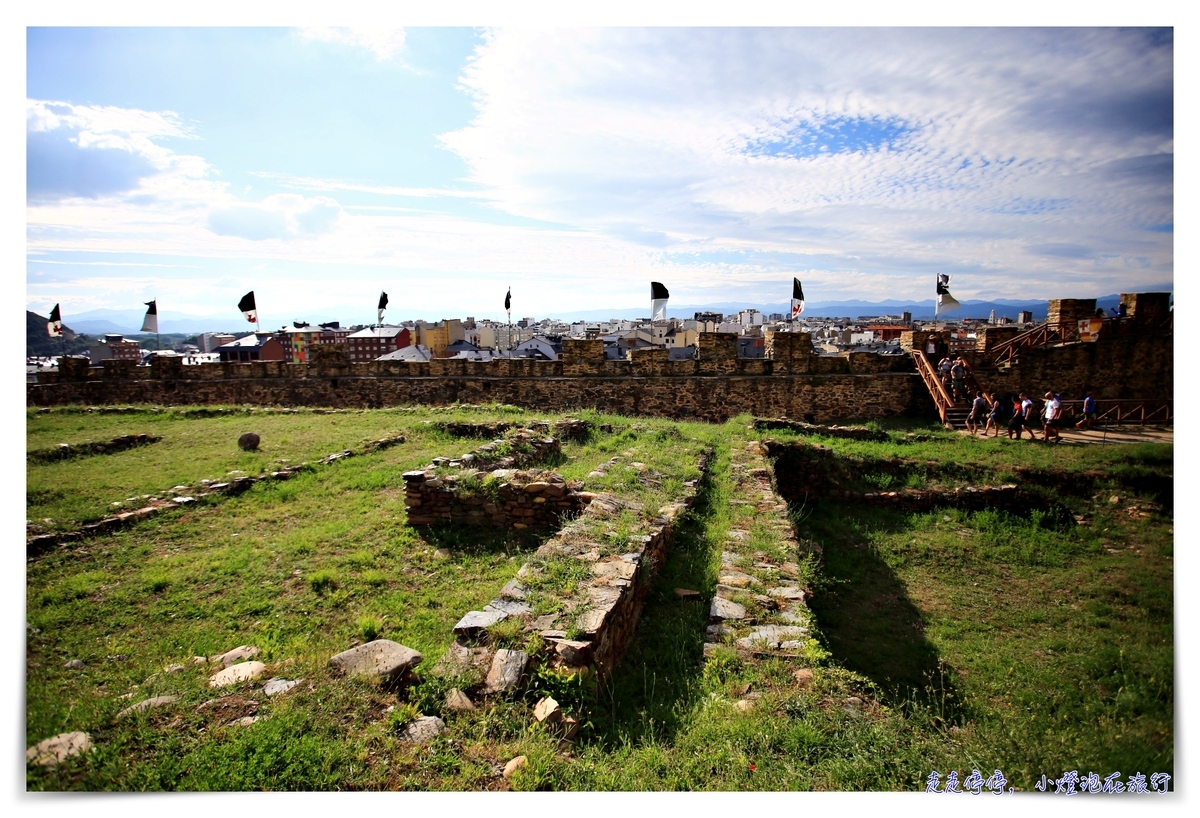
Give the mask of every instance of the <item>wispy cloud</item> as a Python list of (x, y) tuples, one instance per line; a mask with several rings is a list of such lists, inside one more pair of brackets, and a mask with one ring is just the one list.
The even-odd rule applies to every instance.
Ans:
[[(252, 270), (282, 310), (360, 302), (385, 282), (432, 315), (479, 314), (511, 283), (526, 314), (544, 314), (582, 303), (599, 306), (641, 303), (649, 279), (666, 282), (676, 303), (739, 300), (781, 301), (798, 273), (811, 299), (931, 298), (932, 271), (953, 273), (956, 297), (1055, 297), (1131, 290), (1173, 279), (1173, 47), (1169, 32), (1107, 29), (623, 29), (491, 30), (463, 68), (458, 82), (474, 109), (468, 125), (442, 134), (440, 143), (463, 161), (467, 172), (426, 173), (414, 186), (363, 177), (294, 150), (269, 171), (251, 173), (280, 191), (267, 195), (223, 180), (236, 169), (212, 165), (186, 111), (149, 111), (41, 100), (27, 102), (29, 193), (27, 249), (31, 262), (140, 257)], [(371, 58), (401, 60), (406, 46), (402, 33), (306, 32), (307, 41), (356, 48)], [(214, 277), (193, 286), (193, 298), (224, 298)], [(290, 140), (290, 129), (263, 138)]]
[(300, 36), (305, 39), (347, 45), (369, 51), (381, 62), (392, 59), (404, 51), (406, 40), (405, 30), (401, 28), (371, 27), (310, 27), (299, 30)]
[[(532, 31), (493, 30), (464, 71), (462, 84), (474, 97), (477, 115), (470, 125), (442, 138), (471, 168), (469, 180), (491, 191), (498, 205), (525, 216), (584, 225), (657, 248), (702, 241), (711, 247), (825, 255), (844, 272), (917, 266), (932, 270), (961, 265), (968, 257), (976, 269), (961, 285), (1012, 291), (1108, 252), (1117, 257), (1147, 253), (1137, 225), (1172, 222), (1172, 47), (1169, 36), (1142, 30), (692, 29)], [(1151, 250), (1153, 280), (1170, 277), (1173, 263), (1169, 240)], [(1114, 273), (1098, 286), (1134, 286)], [(1052, 251), (1062, 245), (1089, 248), (1087, 252)], [(1117, 167), (1125, 178), (1119, 189), (1112, 180)]]
[(388, 196), (426, 198), (442, 197), (472, 199), (486, 199), (490, 197), (489, 192), (483, 190), (475, 191), (447, 188), (410, 187), (377, 185), (367, 183), (333, 179), (324, 179), (296, 176), (277, 172), (255, 171), (249, 175), (271, 180), (284, 187), (301, 190), (320, 191), (336, 191), (357, 192)]

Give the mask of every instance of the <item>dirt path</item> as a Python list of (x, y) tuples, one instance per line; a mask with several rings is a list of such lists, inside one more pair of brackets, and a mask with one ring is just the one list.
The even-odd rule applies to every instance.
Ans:
[[(1062, 442), (1074, 444), (1118, 444), (1141, 443), (1173, 443), (1173, 427), (1151, 426), (1101, 426), (1089, 431), (1078, 430), (1071, 426), (1060, 428)], [(1039, 442), (1041, 442), (1041, 431), (1040, 427), (1035, 430)], [(962, 434), (969, 434), (963, 429)]]

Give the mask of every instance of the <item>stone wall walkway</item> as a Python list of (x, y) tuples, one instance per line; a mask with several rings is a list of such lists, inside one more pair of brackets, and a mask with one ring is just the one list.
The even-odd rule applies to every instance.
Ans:
[(798, 543), (788, 513), (788, 504), (773, 488), (766, 447), (757, 440), (742, 444), (736, 442), (731, 455), (731, 470), (733, 518), (723, 546), (715, 596), (711, 600), (704, 652), (708, 657), (725, 645), (740, 652), (802, 657), (815, 625), (806, 603), (810, 591), (800, 583), (801, 569), (798, 561), (811, 545)]

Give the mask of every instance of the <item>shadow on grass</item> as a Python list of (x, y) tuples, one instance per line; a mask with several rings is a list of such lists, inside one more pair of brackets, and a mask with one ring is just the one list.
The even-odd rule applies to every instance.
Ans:
[(454, 553), (476, 556), (484, 554), (504, 553), (509, 554), (533, 551), (558, 529), (548, 527), (543, 530), (528, 529), (523, 530), (468, 526), (456, 524), (436, 524), (412, 527), (415, 533), (430, 546), (436, 549), (444, 548)]
[(892, 569), (862, 538), (862, 527), (893, 532), (909, 529), (908, 515), (880, 509), (850, 509), (838, 503), (823, 503), (805, 519), (804, 525), (823, 546), (822, 578), (810, 604), (833, 659), (846, 668), (865, 676), (875, 683), (895, 708), (917, 707), (946, 723), (961, 723), (964, 714), (951, 670), (941, 659), (936, 647), (925, 636), (925, 618), (907, 594), (907, 588)]
[[(707, 599), (713, 588), (713, 578), (709, 576), (711, 545), (704, 537), (705, 524), (713, 514), (711, 476), (706, 474), (699, 485), (695, 505), (681, 520), (664, 563), (647, 596), (634, 639), (614, 673), (597, 692), (597, 700), (592, 712), (593, 738), (608, 746), (645, 741), (669, 741), (680, 730), (700, 687), (703, 665), (703, 643), (708, 611)], [(701, 591), (698, 597), (681, 598), (673, 592), (678, 587)]]

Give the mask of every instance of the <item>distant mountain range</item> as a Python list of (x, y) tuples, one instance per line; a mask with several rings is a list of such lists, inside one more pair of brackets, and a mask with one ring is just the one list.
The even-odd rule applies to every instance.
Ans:
[[(113, 334), (140, 335), (145, 313), (144, 309), (122, 310), (100, 309), (64, 316), (76, 332), (94, 335)], [(160, 311), (158, 315), (160, 334), (180, 334), (195, 335), (206, 332), (228, 332), (239, 336), (253, 330), (253, 326), (243, 321), (239, 324), (237, 319), (221, 318), (216, 319), (171, 311)]]
[[(803, 318), (830, 318), (847, 317), (853, 320), (861, 316), (875, 316), (890, 315), (898, 317), (905, 311), (911, 312), (914, 320), (931, 319), (935, 317), (935, 302), (931, 299), (924, 301), (887, 301), (875, 302), (856, 300), (806, 303)], [(1046, 320), (1048, 305), (1047, 299), (1023, 301), (1007, 300), (962, 300), (960, 308), (944, 315), (947, 319), (988, 318), (993, 309), (998, 317), (1007, 317), (1015, 320), (1019, 311), (1027, 310), (1033, 313), (1034, 320)], [(767, 315), (775, 313), (787, 315), (790, 310), (790, 303), (754, 304), (747, 302), (728, 302), (715, 304), (667, 306), (667, 316), (675, 318), (692, 318), (696, 312), (719, 312), (725, 315), (733, 315), (744, 309), (755, 309)], [(565, 312), (553, 316), (566, 321), (601, 321), (613, 318), (626, 320), (647, 317), (648, 309), (589, 310)], [(1097, 306), (1108, 310), (1117, 306), (1120, 300), (1119, 293), (1097, 298)], [(1170, 291), (1171, 287), (1163, 287), (1160, 291)]]

